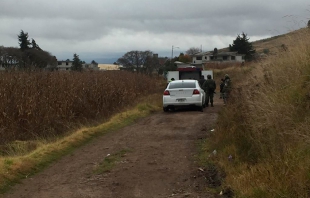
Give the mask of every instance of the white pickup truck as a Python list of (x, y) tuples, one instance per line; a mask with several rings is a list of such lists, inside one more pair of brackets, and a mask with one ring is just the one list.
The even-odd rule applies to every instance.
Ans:
[(206, 80), (207, 79), (207, 75), (211, 75), (212, 80), (213, 78), (213, 70), (202, 70), (202, 68), (191, 67), (187, 67), (185, 68), (178, 68), (177, 71), (168, 71), (167, 74), (167, 82), (169, 82), (173, 77), (175, 81), (176, 80), (191, 79), (197, 80), (201, 79), (202, 74)]

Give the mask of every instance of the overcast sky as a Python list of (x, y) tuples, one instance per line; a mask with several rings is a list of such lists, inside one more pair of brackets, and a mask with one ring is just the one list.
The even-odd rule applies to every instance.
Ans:
[(60, 60), (72, 59), (74, 53), (78, 54), (81, 60), (89, 60), (103, 58), (119, 58), (125, 53), (132, 50), (149, 50), (162, 56), (171, 56), (174, 45), (174, 56), (187, 50), (191, 47), (198, 47), (205, 51), (227, 47), (240, 33), (245, 32), (252, 41), (289, 32), (293, 30), (305, 27), (310, 17), (310, 0), (304, 0), (215, 0), (113, 0), (0, 0), (0, 45), (7, 47), (18, 47), (18, 41), (17, 36), (21, 30), (29, 34), (29, 39), (33, 38), (42, 49), (48, 51)]

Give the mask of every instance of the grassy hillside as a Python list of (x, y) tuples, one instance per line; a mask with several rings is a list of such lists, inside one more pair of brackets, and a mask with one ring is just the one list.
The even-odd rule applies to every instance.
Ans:
[(280, 51), (282, 51), (284, 47), (288, 47), (287, 48), (295, 44), (287, 41), (299, 37), (301, 37), (305, 29), (299, 29), (301, 30), (296, 30), (288, 33), (286, 34), (279, 35), (264, 39), (252, 42), (253, 47), (257, 50), (255, 51), (259, 53), (264, 53), (265, 50), (268, 50), (270, 54), (276, 54)]
[[(230, 74), (233, 84), (233, 90), (228, 104), (220, 114), (215, 131), (203, 146), (205, 156), (200, 156), (204, 164), (216, 163), (220, 170), (224, 170), (226, 176), (223, 185), (233, 190), (236, 197), (310, 197), (310, 30), (305, 28), (286, 35), (255, 42), (254, 46), (258, 49), (268, 48), (273, 50), (266, 59), (245, 68), (236, 68), (221, 72)], [(210, 159), (210, 154), (213, 150), (217, 150), (217, 156)], [(286, 45), (285, 51), (280, 45)]]
[[(292, 45), (292, 43), (286, 41), (302, 36), (304, 30), (309, 28), (303, 28), (305, 29), (301, 29), (290, 32), (286, 34), (279, 35), (268, 38), (263, 39), (251, 42), (253, 46), (257, 53), (261, 54), (262, 53), (266, 53), (266, 51), (268, 55), (275, 55), (281, 51), (286, 47), (286, 48), (290, 47), (287, 45)], [(229, 50), (228, 46), (227, 48), (218, 49), (219, 52), (224, 52), (229, 51)]]

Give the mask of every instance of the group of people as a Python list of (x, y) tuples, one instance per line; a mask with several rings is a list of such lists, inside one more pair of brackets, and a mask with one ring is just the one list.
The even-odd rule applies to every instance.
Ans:
[[(200, 85), (205, 92), (206, 93), (205, 104), (208, 108), (210, 102), (211, 107), (214, 107), (213, 102), (214, 95), (215, 93), (216, 85), (215, 81), (211, 78), (211, 75), (207, 75), (207, 80), (206, 80), (203, 75), (199, 81)], [(227, 99), (228, 99), (231, 88), (231, 82), (230, 78), (228, 74), (225, 74), (225, 75), (224, 79), (221, 79), (220, 90), (220, 99), (223, 99), (225, 106), (227, 103)]]
[[(208, 107), (210, 102), (210, 106), (213, 107), (214, 107), (213, 102), (213, 100), (216, 88), (216, 84), (211, 75), (207, 75), (207, 80), (205, 79), (203, 75), (202, 75), (200, 81), (199, 79), (199, 83), (201, 87), (204, 91), (206, 95), (205, 102), (206, 107)], [(225, 74), (225, 75), (224, 79), (221, 79), (220, 90), (220, 99), (223, 99), (225, 105), (227, 104), (227, 100), (229, 96), (231, 89), (231, 82), (230, 78), (228, 74)], [(175, 80), (174, 78), (170, 78), (172, 79), (168, 81), (170, 82)]]

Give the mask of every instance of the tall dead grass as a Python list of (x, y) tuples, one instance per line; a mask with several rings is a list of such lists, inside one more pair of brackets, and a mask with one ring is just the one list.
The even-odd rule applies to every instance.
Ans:
[[(215, 135), (210, 138), (208, 149), (217, 149), (219, 154), (218, 164), (224, 168), (227, 174), (225, 184), (235, 190), (236, 197), (310, 197), (310, 96), (310, 33), (308, 29), (304, 29), (297, 37), (287, 37), (286, 43), (288, 50), (268, 59), (254, 67), (251, 73), (240, 79), (231, 75), (233, 82), (233, 89), (229, 103), (220, 114)], [(229, 155), (233, 155), (233, 160), (228, 160)]]
[(230, 68), (243, 67), (249, 66), (252, 63), (233, 63), (235, 62), (227, 63), (220, 62), (218, 63), (208, 63), (203, 66), (204, 70), (217, 69), (221, 69), (221, 70)]
[(29, 141), (62, 135), (83, 125), (98, 123), (109, 118), (116, 113), (131, 105), (135, 104), (140, 97), (158, 92), (158, 84), (160, 81), (147, 76), (121, 71), (109, 72), (34, 72), (30, 73), (12, 72), (0, 72), (0, 145), (4, 145), (11, 142), (18, 141)]

